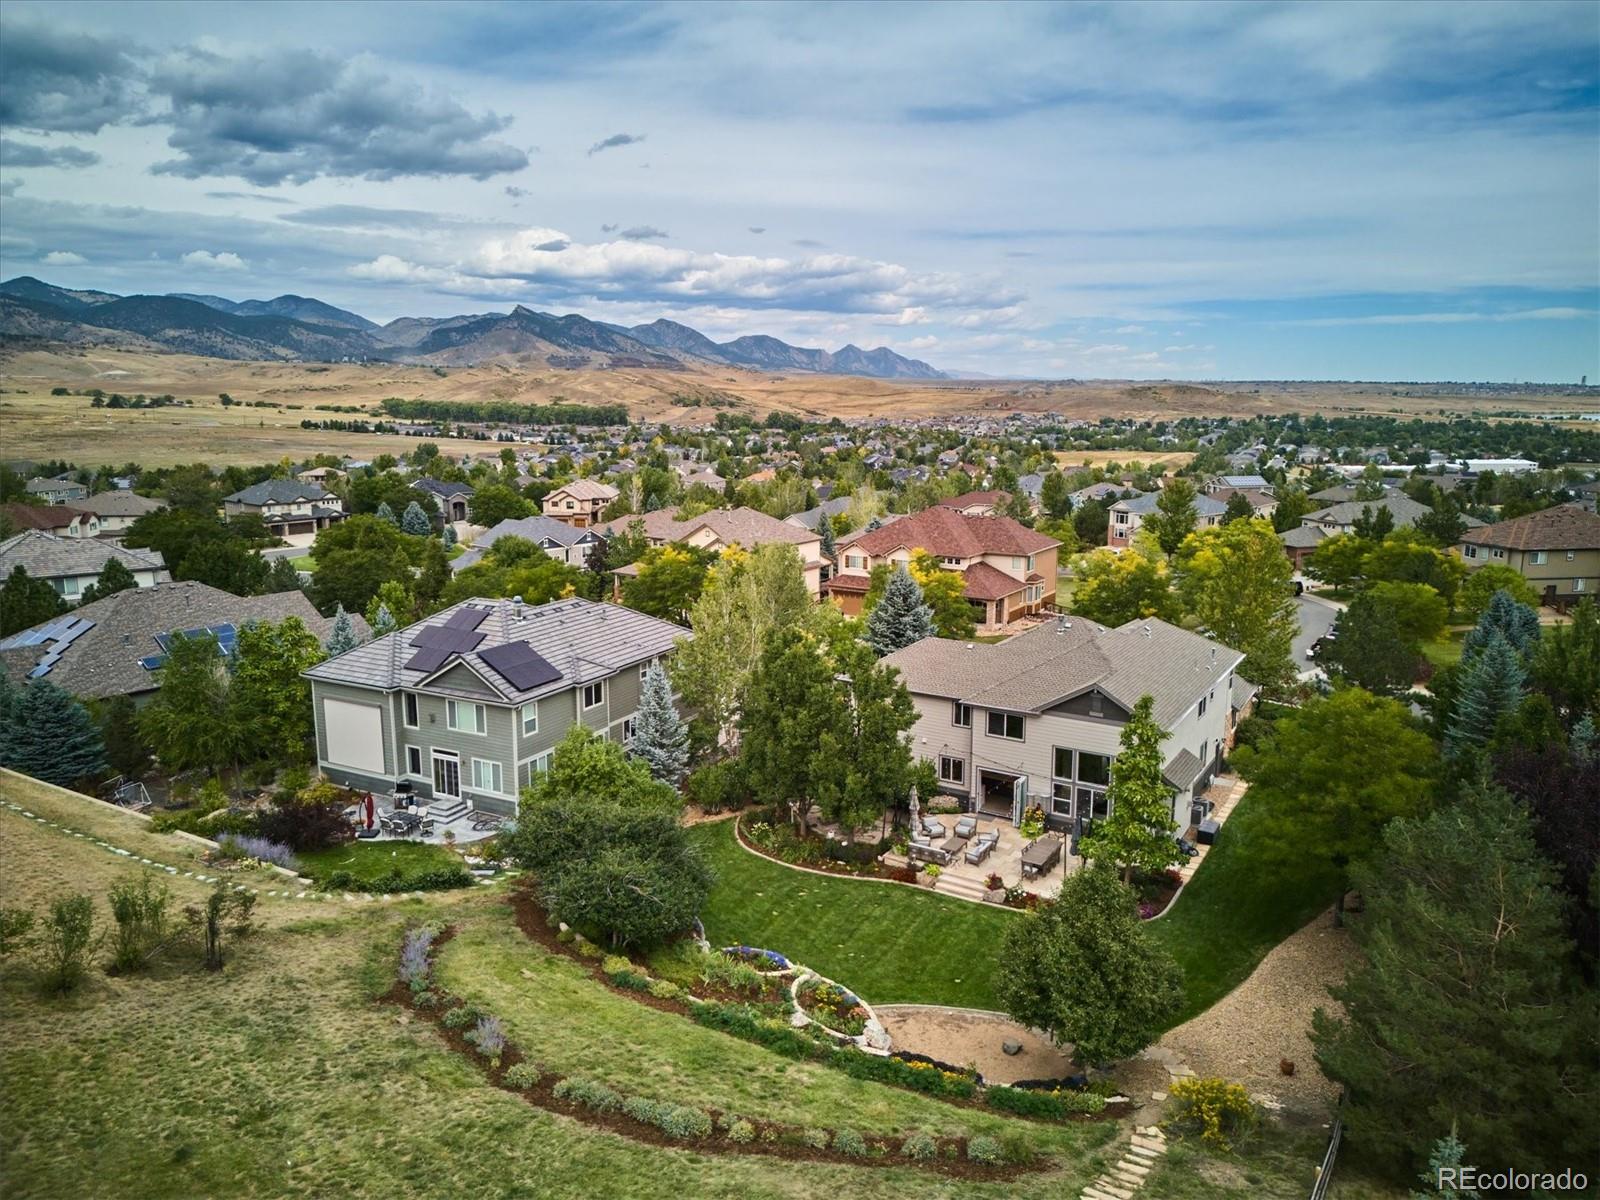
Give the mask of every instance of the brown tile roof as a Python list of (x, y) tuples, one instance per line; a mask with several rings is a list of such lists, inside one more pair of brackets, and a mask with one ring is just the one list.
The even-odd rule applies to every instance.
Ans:
[(967, 567), (963, 573), (965, 581), (964, 594), (970, 600), (990, 601), (1009, 596), (1022, 590), (1026, 584), (987, 563), (977, 562)]
[(899, 548), (924, 549), (935, 555), (968, 558), (988, 553), (1033, 554), (1058, 547), (1060, 542), (1028, 528), (1008, 517), (999, 516), (981, 517), (965, 515), (951, 508), (937, 506), (856, 538), (852, 544), (875, 556), (886, 555)]
[(92, 515), (85, 510), (70, 505), (48, 505), (8, 503), (0, 507), (16, 529), (21, 530), (30, 529), (48, 531), (70, 527), (75, 519)]
[(1465, 531), (1460, 538), (1461, 543), (1525, 550), (1600, 550), (1600, 516), (1575, 505), (1561, 505), (1523, 516)]
[(869, 590), (871, 582), (869, 575), (841, 574), (832, 577), (822, 585), (824, 592), (843, 592), (853, 594), (864, 594)]
[(989, 491), (973, 491), (946, 499), (940, 502), (940, 506), (958, 509), (980, 505), (1001, 506), (1011, 501), (1011, 494), (1003, 490), (993, 490)]

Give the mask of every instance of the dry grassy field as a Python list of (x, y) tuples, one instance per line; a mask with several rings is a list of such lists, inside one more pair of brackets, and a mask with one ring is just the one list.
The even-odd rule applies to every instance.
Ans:
[[(301, 419), (335, 417), (318, 404), (371, 408), (386, 397), (526, 402), (624, 403), (639, 418), (689, 425), (708, 424), (722, 410), (760, 416), (777, 410), (814, 418), (918, 418), (962, 413), (1051, 412), (1082, 420), (1110, 416), (1147, 418), (1287, 412), (1374, 413), (1415, 416), (1449, 413), (1508, 413), (1536, 416), (1593, 407), (1593, 399), (1579, 394), (1468, 391), (1446, 385), (1306, 383), (1132, 383), (1125, 381), (931, 381), (772, 374), (724, 369), (712, 371), (557, 371), (542, 364), (500, 363), (451, 369), (397, 365), (260, 363), (114, 350), (49, 348), (0, 351), (0, 458), (40, 460), (62, 458), (84, 465), (208, 461), (219, 464), (247, 464), (324, 452), (365, 455), (410, 450), (411, 439), (299, 429)], [(51, 396), (56, 387), (149, 395), (172, 394), (195, 404), (151, 410), (93, 408), (84, 396)], [(224, 392), (241, 404), (224, 409), (217, 397)], [(259, 400), (282, 407), (244, 407)]]
[(1055, 457), (1062, 468), (1067, 470), (1087, 466), (1098, 466), (1114, 462), (1123, 466), (1150, 465), (1176, 469), (1185, 465), (1196, 456), (1191, 452), (1157, 452), (1126, 450), (1075, 450), (1056, 452)]

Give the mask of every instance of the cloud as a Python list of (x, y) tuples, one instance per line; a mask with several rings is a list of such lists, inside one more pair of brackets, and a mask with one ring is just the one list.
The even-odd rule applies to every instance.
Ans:
[(329, 205), (308, 208), (281, 216), (280, 220), (297, 224), (334, 228), (361, 228), (380, 229), (429, 227), (444, 224), (466, 223), (463, 219), (424, 210), (397, 209), (356, 205)]
[(480, 180), (528, 166), (527, 153), (492, 137), (508, 128), (512, 119), (489, 112), (475, 116), (452, 98), (385, 75), (364, 58), (348, 61), (310, 51), (279, 49), (251, 57), (233, 58), (190, 46), (169, 54), (153, 69), (149, 89), (169, 103), (172, 132), (167, 141), (180, 157), (153, 165), (152, 172), (183, 177), (238, 176), (258, 185), (301, 184), (323, 176), (385, 181), (407, 176), (466, 176)]
[(758, 226), (749, 226), (748, 231), (753, 234), (763, 234), (767, 231), (766, 227)]
[(294, 205), (294, 201), (287, 198), (253, 192), (229, 191), (210, 191), (204, 194), (211, 199), (232, 200), (251, 200), (280, 205)]
[(1147, 332), (1146, 327), (1135, 324), (1129, 324), (1113, 329), (1111, 332), (1118, 335), (1127, 334), (1137, 334)]
[(107, 125), (132, 118), (142, 109), (137, 91), (138, 68), (126, 51), (113, 40), (21, 18), (7, 21), (0, 28), (0, 125), (38, 131), (95, 132)]
[(524, 198), (530, 194), (528, 190), (521, 187), (511, 185), (507, 185), (504, 189), (505, 195), (514, 199)]
[(84, 256), (70, 251), (51, 251), (42, 257), (41, 262), (48, 265), (81, 265), (88, 261)]
[(70, 169), (92, 166), (101, 160), (97, 153), (70, 146), (45, 146), (34, 143), (19, 142), (8, 138), (0, 138), (0, 165), (11, 167), (52, 167)]
[(655, 227), (646, 225), (631, 227), (622, 231), (619, 236), (624, 239), (634, 241), (670, 238), (670, 233)]
[(635, 135), (624, 133), (617, 133), (605, 138), (591, 146), (587, 152), (587, 156), (592, 156), (600, 152), (610, 149), (640, 143), (646, 140), (646, 135)]
[(825, 243), (811, 238), (794, 239), (791, 244), (799, 248), (807, 248), (816, 249), (825, 248)]
[(611, 233), (616, 231), (619, 229), (619, 225), (615, 223), (603, 224), (599, 227), (602, 233)]
[(1526, 310), (1499, 312), (1429, 312), (1398, 314), (1373, 314), (1361, 316), (1310, 318), (1275, 322), (1276, 324), (1309, 327), (1431, 325), (1488, 322), (1509, 322), (1533, 320), (1594, 320), (1600, 316), (1596, 311), (1566, 306), (1558, 306)]
[(204, 269), (232, 271), (236, 272), (246, 270), (248, 266), (247, 262), (235, 253), (226, 251), (217, 253), (200, 250), (194, 250), (182, 255), (180, 261), (187, 266)]

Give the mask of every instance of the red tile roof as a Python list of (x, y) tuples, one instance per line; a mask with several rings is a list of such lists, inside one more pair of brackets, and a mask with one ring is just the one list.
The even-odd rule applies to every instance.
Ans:
[(979, 562), (971, 565), (963, 572), (965, 582), (964, 595), (970, 600), (990, 601), (1009, 596), (1023, 590), (1026, 585), (1021, 581), (986, 563)]
[(940, 502), (941, 506), (956, 509), (985, 505), (993, 507), (1003, 506), (1011, 500), (1011, 494), (1002, 490), (992, 490), (990, 491), (973, 491), (946, 499)]
[(853, 539), (852, 546), (875, 556), (884, 556), (899, 548), (923, 549), (937, 556), (972, 558), (985, 553), (1010, 554), (1034, 554), (1059, 547), (1060, 542), (1004, 516), (969, 516), (947, 507), (934, 507)]
[(1600, 516), (1574, 505), (1561, 505), (1504, 521), (1466, 530), (1461, 536), (1460, 543), (1522, 550), (1600, 550)]
[(47, 531), (69, 527), (76, 518), (88, 518), (91, 514), (85, 510), (66, 505), (34, 505), (18, 503), (8, 503), (3, 506), (3, 511), (17, 529), (34, 529)]

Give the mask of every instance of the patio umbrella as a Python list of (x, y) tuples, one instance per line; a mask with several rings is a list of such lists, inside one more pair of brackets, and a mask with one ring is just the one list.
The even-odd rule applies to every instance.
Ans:
[(371, 793), (367, 793), (365, 797), (365, 827), (369, 830), (373, 828), (375, 803)]
[(916, 786), (912, 785), (910, 789), (909, 806), (910, 825), (913, 836), (917, 836), (920, 830), (919, 817), (919, 802)]

